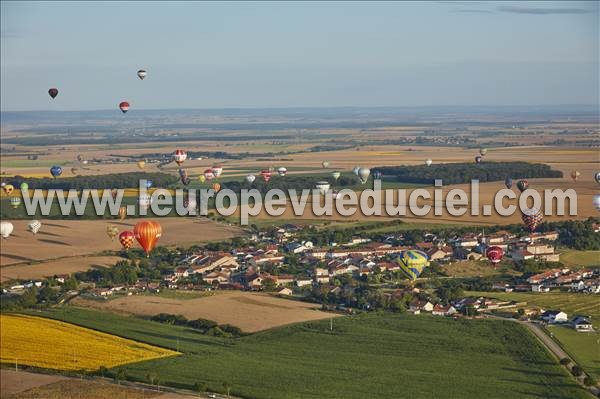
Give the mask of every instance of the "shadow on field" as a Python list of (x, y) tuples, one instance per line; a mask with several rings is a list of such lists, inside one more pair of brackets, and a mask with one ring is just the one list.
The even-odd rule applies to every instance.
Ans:
[(58, 237), (62, 237), (61, 236), (60, 234), (53, 233), (42, 231), (41, 231), (36, 234), (41, 235)]
[(61, 228), (63, 228), (67, 229), (69, 227), (62, 225), (50, 223), (44, 223), (44, 225), (49, 226)]
[(24, 261), (31, 261), (34, 259), (21, 256), (15, 255), (4, 253), (3, 252), (2, 256), (7, 258)]
[(71, 244), (60, 241), (54, 240), (42, 239), (37, 240), (39, 241), (51, 244), (67, 246), (72, 246)]
[[(556, 377), (558, 378), (563, 377), (563, 374), (558, 372), (552, 373), (548, 372), (538, 371), (530, 369), (517, 368), (503, 367), (502, 369), (504, 370), (521, 373), (521, 374), (533, 376), (532, 375), (538, 376), (549, 377)], [(545, 364), (547, 365), (552, 363), (542, 362), (535, 362), (535, 364)]]
[[(201, 340), (197, 340), (193, 339), (170, 334), (163, 334), (155, 333), (144, 330), (131, 330), (132, 332), (142, 334), (146, 336), (151, 336), (157, 338), (167, 339), (173, 341), (171, 344), (175, 343), (178, 339), (180, 343), (184, 342), (191, 343), (198, 345), (211, 346), (220, 347), (229, 346), (224, 343), (219, 342), (215, 341)], [(200, 331), (196, 331), (188, 328), (187, 332), (197, 333), (200, 336), (205, 337)], [(198, 352), (195, 351), (191, 353)]]

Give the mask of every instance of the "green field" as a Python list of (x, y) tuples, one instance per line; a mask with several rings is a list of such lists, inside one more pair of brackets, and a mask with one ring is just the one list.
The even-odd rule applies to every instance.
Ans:
[(600, 265), (600, 251), (585, 251), (571, 250), (567, 250), (560, 253), (560, 260), (565, 266), (573, 268), (583, 267), (598, 266)]
[(483, 296), (512, 301), (525, 301), (529, 305), (536, 306), (548, 310), (550, 309), (563, 311), (567, 313), (569, 318), (576, 314), (590, 316), (593, 323), (596, 328), (600, 328), (600, 295), (564, 292), (533, 293), (533, 292), (516, 293), (471, 291), (467, 291), (464, 295), (477, 296)]
[(224, 339), (205, 336), (187, 328), (161, 324), (137, 318), (68, 307), (47, 312), (45, 315), (99, 330), (181, 351), (185, 355), (172, 359), (144, 362), (127, 366), (128, 375), (143, 381), (149, 372), (156, 372), (163, 384), (187, 388), (200, 381), (208, 383), (209, 390), (222, 391), (223, 382), (230, 384), (234, 395), (255, 398), (432, 398), (436, 397), (459, 398), (585, 398), (589, 396), (585, 390), (576, 384), (525, 329), (516, 323), (496, 320), (455, 320), (430, 316), (382, 315), (371, 314), (336, 319), (330, 332), (328, 321), (303, 323), (254, 334), (237, 339)]
[(567, 352), (583, 367), (585, 371), (593, 375), (596, 379), (600, 379), (600, 335), (598, 332), (592, 333), (579, 333), (572, 329), (564, 326), (549, 327), (549, 329)]

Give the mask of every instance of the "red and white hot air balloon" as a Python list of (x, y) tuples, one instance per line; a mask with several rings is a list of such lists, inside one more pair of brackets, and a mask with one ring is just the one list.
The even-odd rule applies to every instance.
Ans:
[(120, 110), (125, 114), (129, 109), (130, 108), (130, 104), (128, 102), (124, 101), (119, 104), (119, 106)]
[(220, 165), (213, 165), (211, 169), (215, 177), (215, 178), (219, 178), (221, 175), (223, 171), (223, 167)]
[(179, 165), (181, 165), (187, 158), (187, 154), (184, 150), (178, 149), (173, 153), (173, 158), (175, 162)]
[(124, 249), (127, 250), (132, 247), (135, 239), (135, 235), (134, 232), (130, 231), (124, 231), (119, 234), (119, 241)]
[(134, 234), (136, 239), (145, 251), (147, 255), (152, 251), (162, 234), (162, 229), (159, 223), (151, 221), (144, 221), (137, 223), (134, 227)]
[(266, 169), (267, 170), (263, 170), (260, 172), (262, 177), (264, 181), (268, 183), (272, 176), (272, 172), (270, 170)]
[(504, 255), (504, 252), (502, 248), (497, 246), (492, 246), (486, 249), (486, 256), (490, 261), (492, 264), (496, 264), (501, 261)]
[(215, 176), (212, 170), (213, 169), (206, 169), (203, 173), (204, 176), (206, 181), (209, 181), (215, 178)]

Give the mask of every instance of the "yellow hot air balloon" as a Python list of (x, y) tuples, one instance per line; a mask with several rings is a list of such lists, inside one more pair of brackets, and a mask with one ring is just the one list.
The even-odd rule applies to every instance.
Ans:
[(418, 276), (422, 273), (423, 269), (429, 265), (429, 260), (427, 254), (421, 251), (415, 250), (407, 250), (402, 252), (396, 260), (400, 267), (403, 273), (411, 280), (416, 280)]
[(14, 186), (10, 184), (7, 184), (3, 186), (3, 188), (4, 192), (8, 195), (12, 194), (12, 193), (14, 190)]
[(118, 235), (119, 231), (117, 227), (113, 225), (108, 225), (107, 228), (107, 234), (111, 239), (112, 241)]
[(203, 174), (199, 176), (198, 179), (201, 183), (204, 183), (206, 180), (206, 178)]
[(126, 218), (127, 214), (127, 208), (124, 206), (123, 206), (119, 208), (119, 216), (120, 220), (124, 220)]
[(137, 164), (138, 168), (143, 169), (144, 169), (144, 168), (146, 164), (146, 162), (144, 161), (138, 161)]

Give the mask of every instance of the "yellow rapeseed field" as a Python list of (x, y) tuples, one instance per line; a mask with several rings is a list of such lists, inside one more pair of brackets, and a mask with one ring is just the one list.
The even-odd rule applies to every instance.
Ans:
[(2, 363), (18, 364), (50, 369), (67, 370), (96, 370), (102, 366), (109, 368), (129, 363), (177, 355), (177, 352), (164, 349), (54, 320), (24, 315), (0, 315), (0, 359)]

